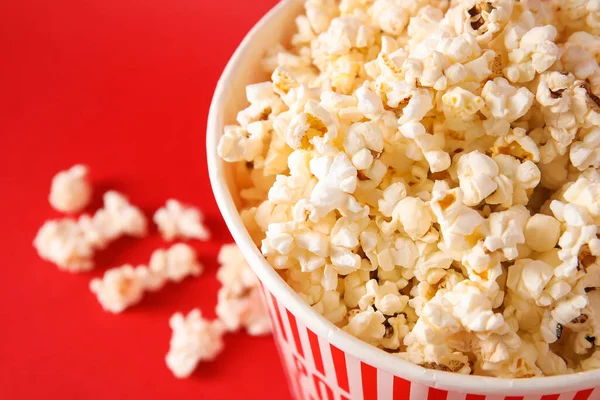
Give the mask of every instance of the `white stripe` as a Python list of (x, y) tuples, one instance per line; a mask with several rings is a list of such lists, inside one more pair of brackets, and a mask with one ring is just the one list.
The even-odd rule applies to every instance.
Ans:
[(311, 393), (317, 398), (322, 398), (324, 393), (321, 388), (316, 386), (322, 386), (315, 384), (315, 379), (312, 379), (311, 375), (313, 375), (316, 371), (314, 360), (306, 327), (297, 320), (296, 319), (296, 324), (298, 331), (300, 341), (300, 345), (302, 348), (305, 362), (304, 363), (309, 375), (307, 380), (304, 384), (305, 388), (307, 386)]
[(567, 393), (564, 393), (559, 396), (558, 400), (573, 400), (574, 398), (577, 394), (577, 392), (571, 392)]
[(417, 383), (411, 383), (410, 390), (410, 400), (426, 400), (428, 397), (428, 387)]
[(600, 400), (600, 387), (598, 387), (589, 395), (591, 396), (587, 399), (590, 400)]
[(284, 329), (288, 342), (294, 349), (297, 354), (298, 352), (298, 348), (299, 344), (295, 343), (295, 340), (287, 313), (286, 309), (278, 300), (277, 303), (279, 310), (279, 314), (281, 318)]
[(363, 400), (362, 378), (361, 367), (360, 361), (346, 353), (345, 352), (345, 357), (348, 380), (351, 400)]
[(326, 339), (318, 336), (318, 340), (320, 349), (321, 357), (323, 364), (326, 382), (331, 383), (331, 387), (336, 387), (340, 385), (337, 382), (337, 376), (335, 370), (335, 366), (332, 357), (330, 346)]
[(449, 392), (447, 396), (447, 400), (465, 400), (467, 395), (464, 393), (453, 392)]
[(297, 326), (300, 340), (303, 351), (306, 367), (313, 372), (316, 370), (314, 359), (306, 327), (298, 321), (296, 321)]
[[(280, 330), (278, 321), (272, 321), (277, 328), (278, 334), (276, 335), (276, 339), (279, 343), (279, 347), (282, 353), (282, 357), (287, 370), (286, 376), (289, 382), (292, 386), (293, 393), (296, 399), (302, 399), (302, 394), (300, 390), (299, 384), (293, 376), (296, 375), (296, 369), (292, 354), (290, 350), (290, 345), (283, 340), (283, 336)], [(284, 310), (282, 315), (281, 309), (285, 310), (278, 301), (275, 305), (274, 300), (267, 291), (266, 294), (267, 301), (276, 319), (279, 314), (284, 321), (284, 315), (289, 328), (289, 322), (287, 319), (287, 315)], [(291, 335), (290, 331), (287, 335)], [(292, 344), (293, 342), (293, 336), (292, 338)]]
[(382, 370), (377, 369), (377, 400), (393, 400), (393, 375)]
[(486, 396), (485, 399), (488, 400), (504, 400), (505, 398), (505, 396), (501, 395), (495, 395), (491, 396)]

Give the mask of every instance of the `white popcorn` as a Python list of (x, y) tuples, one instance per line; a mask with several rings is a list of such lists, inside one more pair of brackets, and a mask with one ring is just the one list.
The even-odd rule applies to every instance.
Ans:
[(489, 134), (503, 136), (508, 133), (511, 123), (520, 118), (527, 113), (533, 104), (534, 96), (527, 88), (523, 87), (517, 88), (509, 84), (507, 80), (498, 76), (492, 80), (487, 81), (482, 90), (481, 95), (485, 101), (485, 107), (481, 110), (488, 119), (484, 121), (484, 126)]
[(193, 248), (183, 243), (178, 243), (165, 250), (160, 249), (153, 252), (150, 259), (149, 266), (150, 270), (170, 281), (179, 282), (188, 276), (199, 276), (202, 272), (203, 268), (201, 264), (197, 261), (196, 254)]
[(82, 272), (91, 270), (93, 267), (93, 258), (95, 250), (91, 243), (87, 240), (82, 229), (75, 220), (69, 219), (47, 221), (39, 230), (33, 243), (40, 257), (55, 264), (61, 269), (71, 272)]
[(555, 27), (551, 25), (533, 27), (525, 33), (525, 27), (521, 25), (516, 25), (508, 29), (505, 39), (505, 43), (510, 51), (508, 55), (509, 61), (509, 65), (504, 69), (504, 73), (511, 82), (528, 82), (534, 79), (536, 73), (542, 73), (550, 68), (558, 58), (559, 54), (558, 46), (553, 42), (557, 35), (557, 31)]
[(217, 273), (217, 278), (222, 285), (232, 289), (234, 293), (239, 294), (249, 288), (256, 286), (258, 283), (256, 277), (248, 265), (239, 248), (234, 244), (228, 244), (222, 246), (219, 252), (218, 259), (220, 267)]
[(178, 200), (170, 199), (166, 201), (166, 206), (156, 211), (153, 218), (154, 222), (158, 225), (159, 230), (165, 240), (172, 240), (177, 237), (188, 239), (193, 239), (208, 240), (210, 237), (210, 233), (203, 223), (203, 216), (199, 210), (190, 206), (184, 206)]
[(319, 216), (322, 217), (335, 209), (343, 210), (349, 207), (352, 200), (350, 194), (355, 191), (357, 179), (357, 171), (348, 158), (344, 153), (338, 153), (335, 157), (331, 156), (324, 156), (313, 158), (310, 162), (310, 169), (312, 174), (316, 176), (319, 180), (311, 193), (310, 200)]
[(227, 126), (224, 134), (220, 139), (218, 149), (218, 153), (220, 157), (229, 162), (242, 161), (253, 161), (263, 153), (263, 134), (253, 135), (242, 127), (234, 126)]
[(236, 244), (229, 244), (221, 247), (218, 257), (220, 267), (217, 273), (217, 279), (223, 284), (218, 294), (218, 302), (215, 310), (217, 315), (228, 331), (236, 331), (243, 326), (250, 335), (261, 335), (268, 334), (271, 329), (267, 310), (261, 300), (258, 285), (258, 281), (243, 256)]
[(495, 191), (498, 186), (494, 179), (499, 173), (498, 167), (494, 160), (478, 151), (475, 151), (464, 155), (459, 159), (457, 171), (461, 188), (464, 194), (464, 204), (471, 206), (476, 206), (484, 199)]
[(385, 328), (384, 324), (385, 318), (383, 314), (379, 311), (374, 311), (373, 307), (368, 307), (365, 311), (361, 311), (350, 318), (348, 325), (343, 329), (355, 336), (369, 343), (375, 344), (380, 339), (382, 339), (385, 333)]
[(209, 321), (203, 318), (199, 309), (194, 309), (186, 316), (180, 313), (174, 314), (170, 319), (169, 324), (173, 332), (170, 342), (170, 349), (166, 356), (165, 360), (168, 367), (177, 378), (184, 378), (190, 375), (200, 361), (213, 361), (223, 349), (224, 345), (222, 339), (224, 331), (223, 327), (220, 321)]
[(192, 248), (184, 244), (177, 244), (166, 250), (159, 249), (153, 252), (148, 266), (142, 265), (134, 268), (130, 265), (110, 269), (106, 271), (102, 279), (97, 278), (90, 281), (90, 290), (94, 293), (105, 310), (114, 313), (119, 313), (131, 306), (138, 303), (142, 298), (145, 291), (157, 291), (168, 281), (179, 282), (188, 276), (199, 276), (203, 269), (196, 259), (196, 254)]
[(123, 235), (128, 235), (136, 237), (144, 237), (147, 233), (147, 222), (145, 217), (140, 209), (130, 204), (125, 196), (115, 191), (109, 191), (104, 194), (104, 207), (96, 212), (93, 222), (97, 224), (103, 232), (104, 236), (112, 240), (117, 237)]
[(151, 271), (146, 266), (139, 266), (135, 268), (130, 265), (124, 265), (124, 266), (107, 270), (102, 279), (97, 278), (90, 281), (90, 289), (97, 297), (104, 310), (113, 313), (119, 313), (131, 306), (136, 304), (142, 299), (144, 292), (148, 287), (149, 281), (151, 287), (156, 288), (162, 286), (162, 280), (156, 283)]
[(363, 311), (373, 305), (385, 315), (393, 315), (402, 312), (408, 303), (408, 296), (400, 295), (397, 285), (392, 282), (386, 282), (382, 285), (378, 285), (377, 280), (370, 280), (366, 285), (366, 293), (359, 301), (359, 306)]
[(68, 170), (60, 172), (53, 177), (49, 199), (51, 206), (56, 210), (67, 213), (76, 213), (86, 208), (91, 200), (92, 192), (92, 188), (88, 178), (88, 171), (86, 165), (77, 164)]
[(508, 269), (508, 276), (506, 286), (525, 299), (530, 299), (535, 301), (540, 306), (549, 304), (548, 294), (544, 292), (548, 284), (554, 275), (553, 267), (542, 261), (526, 259), (519, 259)]
[(517, 245), (525, 242), (524, 232), (524, 227), (529, 216), (529, 211), (521, 206), (516, 206), (506, 211), (491, 214), (489, 219), (490, 233), (485, 239), (484, 244), (489, 251), (495, 251), (501, 249), (507, 259), (515, 259), (518, 254)]

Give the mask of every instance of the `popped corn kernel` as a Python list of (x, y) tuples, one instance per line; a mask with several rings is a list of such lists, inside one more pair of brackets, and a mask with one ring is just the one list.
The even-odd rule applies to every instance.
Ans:
[(76, 213), (86, 208), (91, 200), (92, 188), (88, 178), (88, 170), (85, 165), (77, 164), (72, 167), (68, 170), (59, 172), (53, 177), (49, 199), (51, 206), (56, 210), (67, 213)]
[(148, 289), (148, 282), (154, 288), (161, 286), (164, 280), (159, 279), (157, 284), (151, 271), (145, 266), (134, 267), (130, 265), (124, 265), (124, 266), (107, 270), (102, 279), (98, 278), (93, 279), (90, 283), (90, 289), (97, 297), (104, 310), (113, 313), (119, 313), (129, 307), (138, 303), (142, 298), (145, 290)]
[(33, 242), (38, 253), (42, 258), (55, 264), (61, 269), (71, 272), (82, 272), (91, 270), (93, 267), (93, 257), (95, 250), (93, 246), (85, 237), (84, 232), (76, 221), (71, 219), (47, 221), (39, 230)]
[(200, 361), (213, 361), (223, 349), (224, 345), (222, 338), (224, 331), (221, 321), (208, 321), (202, 317), (200, 310), (194, 309), (185, 316), (181, 313), (176, 313), (170, 318), (169, 322), (172, 332), (169, 351), (165, 358), (166, 363), (169, 368), (177, 378), (189, 377)]
[(166, 206), (157, 210), (154, 215), (153, 220), (157, 224), (162, 236), (166, 240), (172, 240), (177, 237), (188, 239), (193, 239), (208, 240), (211, 234), (203, 223), (203, 216), (199, 209), (189, 206), (185, 206), (178, 201), (170, 198), (166, 203)]
[(155, 273), (167, 279), (175, 282), (179, 282), (188, 276), (199, 276), (203, 270), (203, 266), (197, 261), (196, 252), (188, 245), (181, 243), (171, 246), (168, 250), (159, 249), (154, 251), (151, 256), (149, 263), (149, 269)]

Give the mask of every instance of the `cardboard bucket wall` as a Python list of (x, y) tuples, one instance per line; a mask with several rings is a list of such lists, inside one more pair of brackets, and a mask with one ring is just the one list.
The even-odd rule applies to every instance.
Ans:
[(466, 376), (440, 371), (427, 370), (399, 359), (364, 343), (340, 330), (315, 312), (294, 293), (264, 259), (246, 231), (235, 206), (239, 203), (239, 191), (235, 186), (234, 168), (217, 157), (216, 148), (225, 124), (235, 124), (236, 113), (246, 106), (244, 86), (269, 79), (259, 66), (265, 51), (278, 43), (287, 42), (294, 27), (294, 19), (302, 10), (304, 0), (283, 0), (257, 24), (240, 45), (228, 64), (217, 86), (210, 110), (207, 131), (207, 153), (210, 177), (216, 200), (233, 237), (261, 282), (263, 297), (269, 309), (274, 335), (289, 382), (291, 391), (296, 399), (359, 399), (372, 400), (393, 399), (418, 400), (600, 400), (600, 370), (565, 376), (516, 380)]

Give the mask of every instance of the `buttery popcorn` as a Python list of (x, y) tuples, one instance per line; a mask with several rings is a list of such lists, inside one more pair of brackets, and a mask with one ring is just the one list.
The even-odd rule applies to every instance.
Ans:
[(170, 199), (166, 201), (166, 206), (156, 211), (153, 217), (154, 222), (157, 224), (162, 236), (165, 240), (172, 240), (178, 237), (186, 239), (191, 239), (208, 240), (210, 237), (210, 233), (203, 223), (203, 216), (199, 210), (193, 207), (183, 205), (178, 200)]
[(147, 232), (147, 224), (145, 216), (140, 209), (130, 204), (124, 196), (114, 191), (109, 191), (104, 194), (104, 207), (100, 209), (92, 216), (85, 214), (80, 216), (78, 220), (70, 218), (48, 221), (41, 227), (36, 236), (33, 243), (40, 257), (57, 265), (60, 269), (72, 272), (82, 272), (91, 270), (94, 266), (93, 258), (96, 250), (104, 249), (110, 242), (124, 235), (140, 237), (145, 236)]
[(202, 273), (203, 267), (197, 260), (195, 251), (189, 246), (185, 244), (176, 244), (167, 250), (159, 249), (153, 252), (148, 266), (142, 265), (135, 267), (128, 265), (110, 269), (105, 272), (102, 278), (95, 278), (90, 283), (90, 289), (97, 297), (104, 310), (114, 313), (119, 313), (140, 301), (146, 291), (158, 291), (167, 281), (180, 282), (188, 276), (198, 276)]
[(221, 282), (222, 286), (218, 293), (218, 300), (215, 312), (227, 331), (235, 331), (244, 327), (249, 334), (255, 336), (267, 334), (271, 332), (270, 322), (267, 310), (262, 302), (257, 279), (245, 260), (237, 245), (233, 244), (223, 245), (217, 258), (221, 265), (217, 273), (217, 279)]
[(209, 321), (202, 317), (200, 310), (194, 309), (185, 316), (181, 313), (175, 313), (170, 319), (169, 324), (172, 330), (172, 334), (170, 342), (170, 348), (165, 358), (167, 366), (177, 378), (185, 378), (190, 375), (200, 361), (212, 361), (223, 350), (224, 344), (222, 338), (225, 331), (223, 325), (219, 320)]
[(91, 200), (92, 188), (88, 178), (88, 171), (86, 165), (77, 164), (68, 170), (59, 172), (52, 180), (51, 191), (49, 197), (49, 201), (52, 207), (59, 211), (67, 213), (75, 213), (85, 209)]
[[(374, 346), (426, 367), (462, 373), (516, 378), (570, 373), (599, 367), (600, 325), (600, 173), (600, 68), (596, 60), (600, 57), (600, 8), (596, 2), (570, 1), (459, 0), (453, 1), (418, 0), (413, 2), (390, 0), (360, 1), (307, 0), (289, 50), (279, 46), (269, 51), (264, 64), (272, 80), (247, 86), (248, 107), (238, 114), (238, 125), (227, 126), (218, 148), (219, 156), (233, 164), (242, 200), (240, 212), (249, 232), (267, 260), (304, 300), (338, 327)], [(253, 296), (253, 275), (225, 278), (217, 312), (230, 330), (244, 325), (245, 304), (236, 293)], [(245, 265), (239, 252), (221, 273), (233, 276), (233, 265)]]

